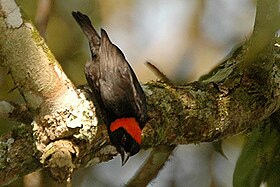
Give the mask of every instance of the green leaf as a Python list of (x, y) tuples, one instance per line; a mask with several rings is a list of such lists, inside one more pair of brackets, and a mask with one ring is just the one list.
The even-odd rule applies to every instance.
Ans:
[(267, 175), (265, 180), (267, 184), (268, 187), (279, 187), (280, 181), (280, 168), (279, 153), (278, 154), (278, 158), (274, 158), (278, 160), (279, 161), (274, 161), (273, 164), (272, 164), (269, 172), (267, 172)]
[(267, 120), (260, 128), (256, 128), (251, 134), (249, 138), (245, 144), (240, 156), (237, 162), (233, 177), (233, 187), (259, 187), (262, 182), (267, 182), (268, 186), (275, 186), (277, 181), (279, 186), (280, 173), (279, 171), (280, 167), (279, 162), (280, 134), (277, 130), (272, 127), (270, 120)]

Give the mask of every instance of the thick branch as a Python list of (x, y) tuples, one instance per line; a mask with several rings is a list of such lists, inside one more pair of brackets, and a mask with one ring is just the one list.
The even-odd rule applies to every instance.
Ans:
[[(143, 147), (147, 148), (160, 144), (165, 144), (169, 145), (176, 144), (183, 144), (203, 142), (205, 141), (210, 142), (235, 135), (239, 133), (252, 128), (258, 123), (269, 116), (279, 108), (280, 100), (279, 93), (280, 77), (278, 65), (279, 61), (279, 56), (272, 54), (268, 55), (266, 58), (258, 59), (258, 63), (249, 68), (251, 70), (244, 73), (239, 70), (238, 66), (242, 62), (244, 49), (237, 56), (226, 61), (207, 76), (202, 81), (184, 85), (176, 85), (172, 86), (157, 82), (147, 84), (146, 92), (148, 96), (149, 109), (149, 115), (151, 119), (144, 130), (144, 137)], [(279, 52), (279, 47), (275, 47), (275, 49)]]
[[(279, 7), (279, 0), (265, 1), (267, 0), (257, 0), (257, 8), (255, 21), (253, 34), (251, 36), (247, 45), (249, 49), (247, 50), (245, 59), (241, 67), (243, 67), (242, 69), (247, 66), (254, 63), (258, 55), (259, 57), (262, 52), (266, 57), (266, 53), (270, 53), (271, 49), (269, 45), (273, 39), (276, 32), (280, 26), (279, 22), (280, 18)], [(146, 186), (159, 172), (161, 168), (164, 164), (163, 157), (158, 158), (158, 163), (162, 163), (156, 165), (151, 163), (153, 160), (153, 155), (161, 154), (161, 149), (154, 149), (151, 153), (149, 157), (145, 162), (145, 165), (140, 168), (137, 172), (135, 176), (129, 181), (128, 186)], [(152, 65), (148, 63), (157, 74), (161, 75), (165, 82), (169, 82), (165, 75)], [(220, 146), (220, 152), (223, 156), (224, 155), (222, 150)], [(235, 53), (239, 51), (238, 50), (234, 50)], [(242, 50), (242, 46), (238, 48)], [(168, 160), (168, 156), (164, 159)], [(233, 55), (229, 56), (233, 58)], [(217, 141), (217, 143), (222, 141)], [(171, 154), (172, 150), (169, 153)], [(265, 50), (263, 49), (268, 48)]]
[[(72, 164), (72, 156), (76, 157), (81, 151), (76, 149), (76, 144), (75, 140), (63, 142), (69, 150), (65, 152), (65, 156), (71, 155), (65, 159), (64, 164), (58, 163), (62, 160), (56, 159), (59, 152), (59, 146), (55, 140), (67, 139), (73, 136), (78, 140), (83, 141), (92, 141), (97, 133), (97, 122), (95, 110), (92, 102), (87, 99), (84, 93), (79, 92), (65, 75), (60, 66), (34, 27), (28, 20), (24, 20), (19, 9), (14, 0), (0, 0), (0, 65), (8, 68), (9, 73), (12, 77), (15, 84), (24, 98), (29, 109), (32, 113), (33, 124), (32, 142), (27, 140), (19, 134), (8, 150), (4, 148), (0, 152), (4, 154), (1, 163), (5, 165), (4, 169), (0, 170), (1, 176), (6, 176), (5, 172), (13, 176), (12, 169), (21, 167), (21, 163), (15, 163), (11, 168), (7, 166), (15, 156), (7, 153), (13, 151), (20, 155), (24, 152), (19, 152), (17, 147), (12, 146), (21, 143), (22, 149), (27, 148), (31, 145), (36, 145), (37, 151), (37, 156), (33, 159), (38, 160), (44, 165), (52, 169), (53, 175), (57, 175), (57, 168), (64, 168), (59, 171), (63, 176), (61, 180), (67, 179), (76, 166)], [(0, 180), (0, 184), (7, 182), (10, 178), (10, 176)], [(3, 144), (11, 138), (10, 136), (4, 136)], [(22, 175), (21, 170), (15, 170), (21, 172), (17, 175)], [(27, 170), (28, 173), (33, 171)], [(28, 127), (27, 131), (31, 130)]]
[[(65, 175), (61, 180), (68, 179), (68, 174), (78, 168), (96, 164), (111, 159), (116, 153), (114, 147), (109, 145), (106, 127), (102, 125), (96, 128), (97, 123), (102, 120), (96, 116), (92, 102), (87, 100), (84, 94), (79, 94), (64, 74), (52, 55), (31, 24), (25, 21), (14, 28), (9, 28), (6, 12), (0, 11), (0, 62), (9, 69), (16, 84), (24, 96), (29, 107), (34, 110), (40, 108), (39, 114), (33, 116), (33, 129), (29, 126), (22, 126), (16, 130), (1, 137), (0, 145), (0, 184), (4, 184), (15, 178), (31, 172), (44, 166), (50, 167), (54, 175), (60, 176)], [(252, 65), (244, 72), (237, 67), (244, 61), (244, 53), (247, 49), (246, 47), (240, 48), (227, 60), (200, 81), (184, 85), (170, 85), (160, 82), (151, 82), (143, 86), (147, 97), (150, 120), (143, 131), (143, 149), (154, 147), (161, 144), (170, 145), (195, 143), (208, 141), (209, 142), (232, 136), (236, 134), (252, 128), (258, 123), (280, 108), (279, 92), (280, 79), (279, 62), (279, 44), (277, 44), (272, 51), (263, 58), (257, 59), (258, 63)], [(61, 144), (66, 151), (61, 151)], [(35, 135), (35, 139), (31, 138)]]
[[(147, 96), (150, 120), (144, 129), (143, 134), (144, 138), (142, 147), (146, 149), (161, 144), (169, 145), (176, 144), (185, 144), (203, 142), (207, 141), (209, 142), (228, 137), (252, 128), (258, 123), (269, 116), (279, 108), (279, 98), (280, 72), (276, 63), (280, 59), (274, 58), (276, 62), (266, 59), (266, 66), (262, 67), (255, 67), (254, 71), (250, 74), (244, 74), (236, 68), (242, 56), (242, 52), (238, 56), (223, 63), (203, 81), (179, 86), (171, 86), (160, 82), (148, 83), (144, 87)], [(115, 150), (108, 147), (108, 138), (106, 134), (106, 129), (103, 125), (94, 141), (90, 143), (81, 142), (77, 144), (80, 150), (79, 158), (72, 162), (78, 164), (77, 167), (83, 167), (98, 163), (110, 159), (116, 154)], [(17, 134), (18, 140), (23, 148), (33, 143), (33, 139), (26, 141), (24, 134)], [(11, 134), (7, 134), (2, 142), (6, 142), (10, 138)], [(42, 167), (39, 165), (33, 168), (28, 168), (28, 172), (32, 172), (36, 168)], [(9, 171), (7, 168), (0, 170), (0, 175)], [(274, 47), (278, 55), (279, 53), (279, 47)], [(10, 151), (18, 149), (12, 145)], [(32, 157), (35, 162), (37, 157)], [(31, 155), (28, 152), (26, 156)]]
[[(0, 65), (8, 68), (9, 72), (13, 79), (17, 88), (18, 88), (25, 99), (29, 108), (36, 111), (39, 107), (41, 115), (48, 114), (52, 111), (63, 109), (70, 104), (67, 102), (71, 99), (72, 103), (78, 102), (78, 97), (74, 90), (73, 86), (62, 70), (59, 64), (34, 27), (31, 22), (23, 19), (19, 9), (13, 0), (9, 1), (0, 0), (1, 13), (0, 16)], [(14, 14), (15, 10), (18, 10), (18, 14)], [(66, 102), (65, 96), (68, 98)]]

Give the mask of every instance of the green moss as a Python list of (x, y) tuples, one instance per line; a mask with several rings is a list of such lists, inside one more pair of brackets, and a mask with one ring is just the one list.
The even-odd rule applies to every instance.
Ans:
[(32, 130), (30, 126), (23, 124), (22, 124), (16, 128), (13, 129), (13, 137), (20, 137), (29, 139), (33, 139), (33, 136), (29, 136), (32, 134)]
[(4, 142), (0, 142), (0, 169), (5, 169), (6, 167), (6, 151), (8, 147), (6, 143)]
[(56, 60), (54, 56), (48, 47), (45, 43), (44, 39), (41, 37), (39, 33), (31, 23), (30, 22), (28, 23), (32, 25), (31, 31), (32, 39), (34, 39), (35, 42), (37, 46), (43, 47), (42, 48), (43, 50), (50, 62), (52, 63), (56, 62)]

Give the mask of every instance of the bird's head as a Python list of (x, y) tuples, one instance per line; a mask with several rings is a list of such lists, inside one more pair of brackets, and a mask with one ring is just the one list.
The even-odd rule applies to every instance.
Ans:
[(119, 153), (121, 154), (122, 162), (122, 166), (128, 161), (129, 157), (134, 155), (139, 152), (140, 148), (141, 140), (141, 130), (135, 118), (120, 118), (111, 123), (110, 128), (110, 134), (109, 132), (110, 139), (112, 143), (116, 148)]

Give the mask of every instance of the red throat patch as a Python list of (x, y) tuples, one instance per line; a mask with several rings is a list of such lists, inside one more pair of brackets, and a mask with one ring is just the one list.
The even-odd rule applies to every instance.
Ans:
[(120, 118), (111, 123), (110, 127), (110, 131), (113, 132), (119, 128), (122, 127), (126, 130), (139, 145), (141, 144), (141, 130), (138, 123), (135, 119), (136, 118)]

